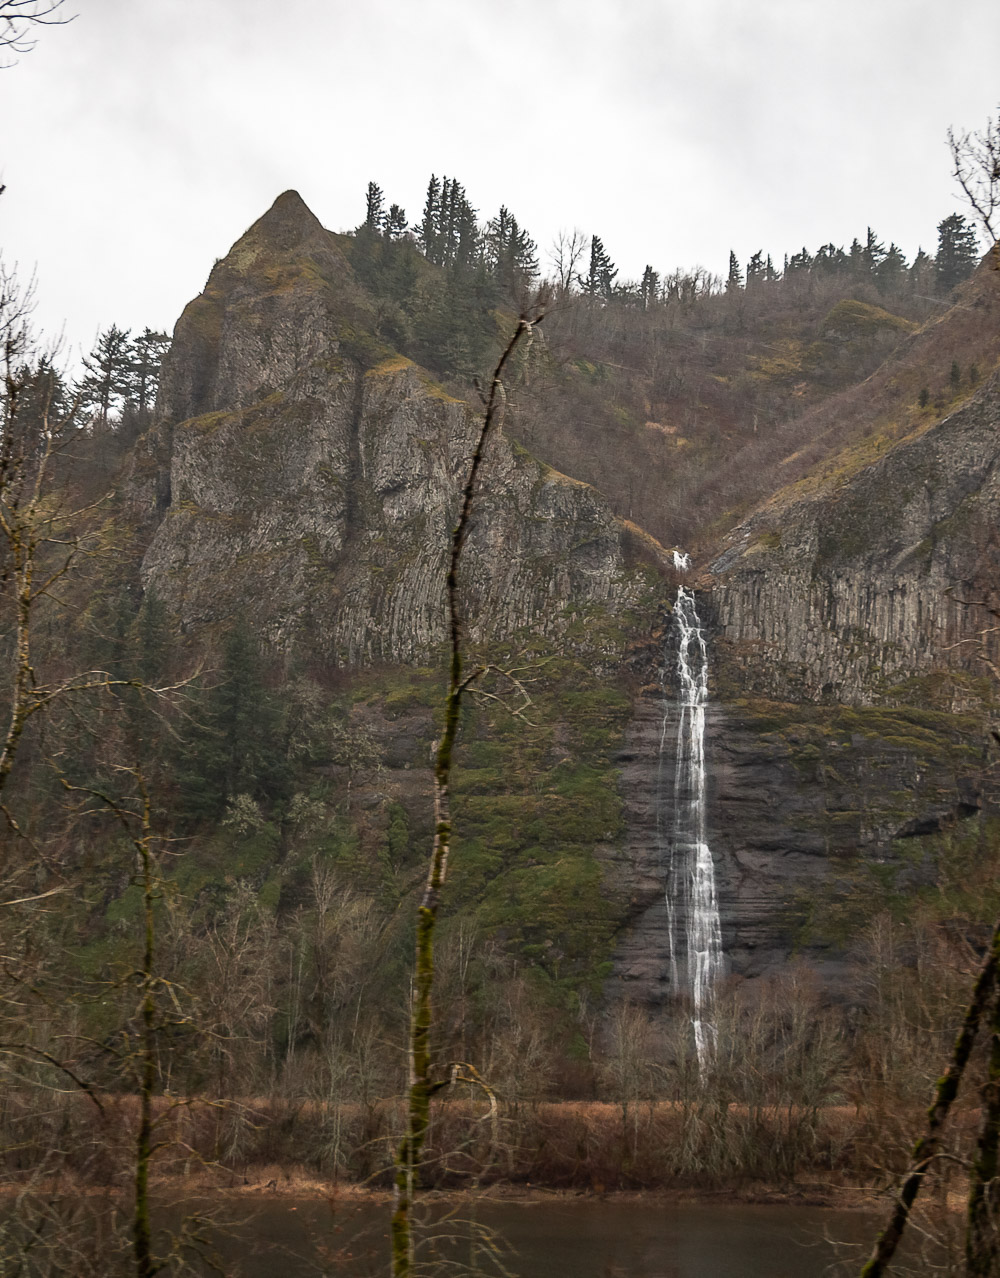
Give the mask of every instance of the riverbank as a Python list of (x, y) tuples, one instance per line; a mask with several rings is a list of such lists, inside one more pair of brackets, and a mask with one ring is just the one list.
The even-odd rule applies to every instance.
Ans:
[[(678, 1187), (596, 1192), (585, 1188), (575, 1190), (501, 1182), (483, 1185), (424, 1191), (420, 1197), (429, 1202), (458, 1203), (473, 1201), (529, 1205), (586, 1200), (614, 1203), (660, 1202), (674, 1204), (708, 1203), (826, 1208), (847, 1211), (875, 1211), (886, 1199), (885, 1192), (872, 1187), (842, 1184), (806, 1184), (778, 1187), (761, 1184), (735, 1188), (699, 1189)], [(242, 1178), (238, 1181), (207, 1168), (188, 1177), (164, 1176), (154, 1177), (153, 1190), (160, 1194), (181, 1189), (185, 1194), (226, 1199), (313, 1199), (350, 1205), (358, 1204), (389, 1205), (393, 1196), (390, 1190), (333, 1179), (318, 1178), (306, 1168), (273, 1166), (258, 1169), (254, 1179)]]
[[(466, 1193), (533, 1201), (538, 1195), (588, 1196), (596, 1200), (654, 1196), (673, 1201), (785, 1202), (835, 1207), (868, 1203), (906, 1167), (919, 1116), (896, 1115), (894, 1140), (883, 1139), (887, 1117), (844, 1106), (804, 1109), (707, 1104), (690, 1101), (646, 1101), (626, 1107), (603, 1102), (554, 1101), (492, 1111), (473, 1102), (454, 1099), (435, 1103), (421, 1176), (427, 1191), (443, 1194)], [(161, 1191), (254, 1196), (360, 1196), (372, 1200), (391, 1191), (393, 1158), (404, 1118), (400, 1101), (379, 1101), (367, 1106), (335, 1106), (307, 1100), (255, 1098), (237, 1103), (161, 1096), (155, 1105), (157, 1151), (152, 1164), (153, 1180)], [(16, 1189), (38, 1176), (40, 1169), (67, 1192), (127, 1188), (133, 1179), (137, 1108), (133, 1097), (105, 1095), (98, 1106), (89, 1097), (67, 1096), (44, 1114), (22, 1114), (6, 1161), (5, 1182)], [(974, 1130), (978, 1113), (970, 1107), (955, 1116), (956, 1125)]]
[[(428, 1203), (457, 1204), (477, 1202), (525, 1205), (587, 1201), (612, 1203), (717, 1204), (811, 1207), (847, 1211), (874, 1211), (891, 1197), (883, 1188), (842, 1183), (807, 1183), (776, 1186), (762, 1183), (733, 1187), (705, 1188), (682, 1187), (600, 1191), (494, 1181), (486, 1184), (456, 1185), (446, 1190), (429, 1188), (421, 1191), (421, 1199)], [(390, 1188), (318, 1176), (304, 1165), (262, 1165), (245, 1174), (218, 1165), (197, 1167), (189, 1171), (154, 1170), (150, 1178), (150, 1192), (158, 1200), (239, 1201), (321, 1201), (344, 1208), (389, 1206), (394, 1196)], [(96, 1185), (68, 1172), (58, 1175), (9, 1180), (0, 1185), (0, 1198), (16, 1196), (30, 1183), (32, 1193), (83, 1198), (110, 1193), (113, 1197), (131, 1195), (129, 1183)]]

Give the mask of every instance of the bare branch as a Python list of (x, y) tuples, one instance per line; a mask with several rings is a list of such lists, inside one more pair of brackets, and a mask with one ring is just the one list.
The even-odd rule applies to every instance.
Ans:
[(74, 1083), (76, 1087), (84, 1092), (94, 1104), (103, 1116), (104, 1107), (94, 1091), (88, 1083), (77, 1075), (70, 1067), (47, 1052), (27, 1044), (0, 1044), (0, 1054), (18, 1056), (26, 1054), (45, 1062), (66, 1075)]
[(953, 174), (985, 233), (994, 247), (1000, 239), (1000, 133), (1000, 108), (996, 116), (987, 118), (986, 127), (980, 131), (956, 131), (950, 127), (947, 136), (953, 167)]
[(45, 899), (64, 892), (68, 890), (68, 885), (61, 885), (38, 894), (0, 902), (0, 905), (9, 906), (31, 903)]
[[(0, 49), (5, 49), (16, 55), (28, 52), (35, 46), (34, 29), (41, 26), (65, 25), (72, 21), (76, 15), (62, 16), (59, 12), (65, 0), (0, 0)], [(0, 63), (0, 67), (5, 65), (9, 67), (12, 63)]]

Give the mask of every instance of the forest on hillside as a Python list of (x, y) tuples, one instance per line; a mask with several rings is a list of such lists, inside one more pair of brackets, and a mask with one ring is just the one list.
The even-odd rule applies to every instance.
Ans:
[[(412, 226), (375, 183), (368, 184), (366, 219), (343, 244), (360, 283), (378, 300), (373, 339), (412, 358), (463, 398), (485, 377), (497, 350), (504, 321), (542, 284), (552, 294), (543, 334), (549, 356), (532, 370), (531, 394), (518, 399), (509, 428), (538, 457), (607, 493), (619, 515), (640, 525), (666, 545), (698, 546), (710, 540), (770, 493), (774, 463), (803, 450), (802, 468), (842, 446), (854, 424), (849, 413), (817, 445), (816, 410), (836, 393), (864, 381), (909, 334), (947, 308), (953, 289), (971, 276), (981, 257), (972, 221), (957, 211), (941, 219), (935, 256), (920, 251), (910, 264), (893, 241), (887, 246), (870, 227), (846, 247), (830, 243), (786, 255), (780, 268), (756, 251), (742, 264), (733, 251), (725, 280), (700, 268), (646, 269), (638, 281), (622, 280), (600, 236), (567, 231), (551, 246), (552, 276), (542, 280), (539, 247), (506, 207), (482, 222), (458, 179), (431, 177), (422, 218)], [(109, 465), (150, 424), (156, 374), (167, 338), (148, 329), (135, 337), (113, 325), (102, 333), (77, 384), (59, 390), (66, 401), (78, 394), (81, 419), (104, 435)], [(910, 402), (928, 421), (978, 386), (991, 358), (991, 335), (984, 332), (920, 371)]]

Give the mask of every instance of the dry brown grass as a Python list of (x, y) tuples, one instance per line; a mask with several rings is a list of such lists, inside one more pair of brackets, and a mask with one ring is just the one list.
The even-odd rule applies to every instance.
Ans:
[[(508, 1186), (517, 1191), (723, 1193), (746, 1198), (828, 1196), (888, 1181), (907, 1159), (908, 1115), (897, 1115), (898, 1139), (887, 1138), (885, 1116), (841, 1104), (811, 1113), (787, 1107), (720, 1106), (706, 1101), (641, 1101), (624, 1113), (620, 1105), (595, 1101), (549, 1101), (501, 1109), (494, 1124), (481, 1104), (458, 1098), (435, 1102), (423, 1180), (426, 1187), (452, 1193), (468, 1186)], [(403, 1118), (401, 1101), (335, 1109), (312, 1100), (256, 1099), (223, 1106), (201, 1098), (182, 1105), (160, 1097), (158, 1138), (165, 1143), (154, 1163), (159, 1188), (184, 1186), (184, 1193), (225, 1192), (241, 1196), (282, 1195), (377, 1194), (389, 1190), (391, 1159)], [(23, 1127), (14, 1153), (6, 1156), (6, 1183), (16, 1187), (47, 1166), (46, 1182), (68, 1193), (88, 1188), (126, 1190), (131, 1180), (136, 1103), (132, 1097), (106, 1097), (104, 1118), (86, 1098), (69, 1095), (31, 1134)], [(971, 1107), (956, 1115), (956, 1138), (967, 1143), (977, 1126), (978, 1112)], [(335, 1119), (341, 1136), (340, 1154), (335, 1158), (325, 1134)], [(56, 1164), (50, 1154), (56, 1146), (66, 1151)]]

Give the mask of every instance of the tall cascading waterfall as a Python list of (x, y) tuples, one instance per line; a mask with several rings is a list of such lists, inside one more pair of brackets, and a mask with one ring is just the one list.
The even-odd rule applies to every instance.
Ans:
[[(676, 635), (679, 696), (675, 706), (666, 697), (660, 744), (657, 825), (660, 846), (667, 855), (668, 875), (666, 898), (671, 976), (674, 991), (687, 993), (691, 1003), (694, 1040), (699, 1067), (703, 1072), (713, 1059), (716, 1037), (712, 1009), (715, 984), (723, 973), (723, 957), (714, 865), (706, 833), (705, 713), (708, 694), (708, 652), (692, 592), (679, 585), (673, 615), (672, 638)], [(668, 784), (666, 761), (670, 723), (676, 713), (676, 746), (672, 791)], [(682, 572), (691, 566), (688, 555), (674, 551), (674, 566)]]

